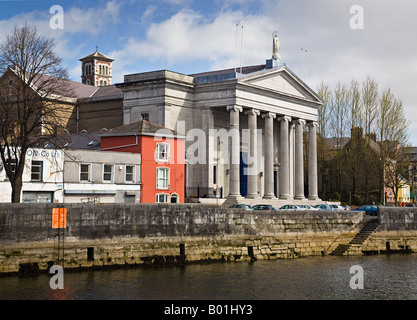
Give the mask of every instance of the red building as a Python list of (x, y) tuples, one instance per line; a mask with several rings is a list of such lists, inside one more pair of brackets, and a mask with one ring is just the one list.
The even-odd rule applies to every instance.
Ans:
[(181, 135), (174, 131), (147, 121), (143, 120), (138, 122), (114, 128), (105, 132), (100, 134), (101, 138), (101, 150), (136, 153), (141, 154), (141, 203), (184, 203), (185, 173), (185, 136)]

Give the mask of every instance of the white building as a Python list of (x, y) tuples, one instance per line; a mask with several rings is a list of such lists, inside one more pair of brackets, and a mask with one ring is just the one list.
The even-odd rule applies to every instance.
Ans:
[[(317, 159), (317, 146), (316, 131), (318, 115), (318, 107), (323, 104), (318, 95), (280, 61), (274, 37), (274, 51), (272, 59), (261, 65), (189, 75), (185, 75), (166, 70), (126, 75), (123, 83), (115, 85), (124, 92), (123, 107), (125, 125), (144, 119), (187, 135), (186, 150), (186, 186), (191, 187), (199, 186), (204, 188), (223, 187), (225, 196), (230, 200), (226, 203), (240, 202), (251, 203), (268, 202), (277, 206), (285, 202), (305, 201), (318, 202)], [(303, 135), (305, 128), (308, 132), (308, 172), (304, 172), (305, 153), (303, 146)]]
[[(140, 203), (141, 182), (140, 173), (141, 158), (138, 154), (115, 152), (105, 152), (97, 150), (83, 150), (34, 148), (28, 150), (26, 156), (26, 164), (23, 175), (22, 203), (76, 203), (89, 202), (104, 203), (108, 202), (129, 203)], [(7, 203), (11, 202), (11, 185), (2, 166), (0, 166), (0, 202)]]
[(64, 203), (71, 203), (89, 202), (100, 203), (140, 203), (141, 180), (140, 173), (141, 155), (132, 153), (103, 151), (97, 150), (69, 150), (65, 152), (64, 175)]
[[(56, 150), (40, 148), (34, 148), (28, 150), (26, 154), (26, 163), (23, 175), (23, 183), (21, 199), (23, 203), (42, 203), (63, 202), (64, 197), (63, 193), (64, 161), (64, 153), (60, 150)], [(11, 202), (11, 196), (12, 188), (2, 164), (0, 167), (0, 202)]]

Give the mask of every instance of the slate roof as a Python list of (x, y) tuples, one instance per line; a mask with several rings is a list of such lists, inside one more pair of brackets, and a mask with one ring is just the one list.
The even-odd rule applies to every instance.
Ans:
[(180, 138), (184, 138), (185, 136), (175, 131), (157, 124), (144, 120), (116, 127), (104, 132), (100, 132), (98, 136), (115, 136), (138, 135), (156, 135), (154, 134), (163, 135), (174, 136)]
[(74, 149), (95, 150), (99, 150), (101, 145), (101, 141), (99, 135), (98, 137), (98, 132), (89, 132), (91, 133), (84, 132), (79, 133), (69, 133), (63, 134), (59, 136), (43, 136), (42, 139), (35, 147), (38, 147), (54, 149), (56, 148), (63, 149)]
[(102, 60), (113, 61), (115, 60), (97, 51), (83, 58), (79, 59), (81, 61), (92, 58), (97, 58)]

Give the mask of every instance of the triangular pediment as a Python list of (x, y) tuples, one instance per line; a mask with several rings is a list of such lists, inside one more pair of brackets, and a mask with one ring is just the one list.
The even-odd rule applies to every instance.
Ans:
[(321, 103), (320, 97), (299, 78), (291, 71), (286, 67), (281, 67), (283, 68), (269, 69), (242, 77), (240, 82), (262, 89), (293, 97), (316, 102)]

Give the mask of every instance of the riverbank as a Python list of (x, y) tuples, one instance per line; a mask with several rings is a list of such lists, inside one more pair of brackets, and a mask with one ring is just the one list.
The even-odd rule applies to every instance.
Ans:
[[(70, 271), (127, 267), (141, 267), (179, 265), (193, 263), (204, 263), (260, 260), (289, 259), (309, 256), (330, 255), (341, 245), (348, 245), (361, 231), (367, 223), (363, 212), (314, 212), (257, 212), (198, 205), (170, 205), (76, 204), (66, 205), (67, 213), (66, 229), (52, 229), (52, 212), (55, 205), (2, 204), (0, 208), (0, 274), (16, 275), (47, 272), (52, 265), (57, 264)], [(417, 249), (417, 224), (414, 220), (417, 210), (410, 208), (383, 208), (378, 218), (378, 228), (359, 245), (351, 246), (343, 255), (361, 255), (365, 252), (386, 250), (388, 245), (390, 250), (408, 249), (411, 253)]]

